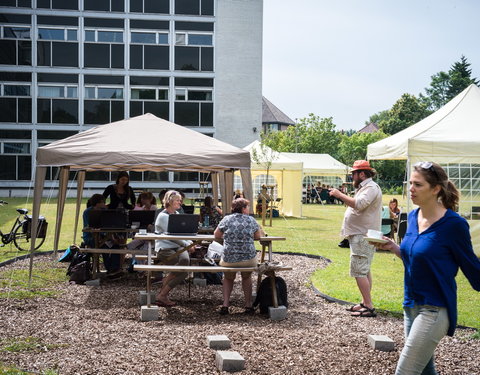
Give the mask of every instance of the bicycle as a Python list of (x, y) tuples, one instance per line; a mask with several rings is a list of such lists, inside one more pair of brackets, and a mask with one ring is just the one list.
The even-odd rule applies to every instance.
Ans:
[[(9, 233), (3, 233), (0, 229), (1, 242), (0, 247), (3, 247), (13, 241), (18, 250), (23, 251), (29, 251), (30, 249), (31, 230), (32, 218), (28, 213), (28, 209), (23, 208), (15, 210), (19, 213)], [(35, 250), (39, 249), (45, 241), (48, 224), (44, 217), (40, 215), (39, 219), (37, 233)], [(0, 207), (9, 203), (0, 199)]]

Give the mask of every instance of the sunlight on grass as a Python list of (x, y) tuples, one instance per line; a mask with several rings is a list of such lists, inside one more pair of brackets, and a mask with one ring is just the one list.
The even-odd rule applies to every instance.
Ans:
[(40, 338), (32, 337), (31, 336), (24, 338), (13, 338), (2, 340), (0, 342), (0, 351), (4, 351), (18, 353), (27, 351), (32, 352), (43, 352), (57, 348), (66, 345), (52, 344), (48, 344), (43, 342)]

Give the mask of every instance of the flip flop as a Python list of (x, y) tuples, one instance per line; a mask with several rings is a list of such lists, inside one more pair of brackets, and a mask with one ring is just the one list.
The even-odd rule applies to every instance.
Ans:
[(375, 308), (369, 309), (371, 308), (366, 307), (365, 308), (352, 313), (351, 316), (356, 317), (376, 317), (377, 315)]
[[(366, 306), (362, 304), (364, 303), (358, 303), (360, 304), (353, 305), (346, 309), (346, 311), (352, 312), (356, 312), (361, 311), (361, 310), (366, 308)], [(356, 309), (355, 308), (356, 306), (360, 306), (360, 308)]]

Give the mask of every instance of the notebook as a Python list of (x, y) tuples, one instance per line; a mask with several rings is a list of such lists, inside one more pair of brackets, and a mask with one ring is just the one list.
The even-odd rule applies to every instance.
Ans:
[(125, 211), (121, 210), (108, 209), (96, 210), (91, 209), (89, 213), (89, 224), (91, 228), (97, 228), (120, 229), (125, 229), (127, 226), (127, 216)]
[(198, 230), (199, 220), (199, 215), (195, 214), (170, 214), (169, 217), (168, 225), (166, 234), (171, 235), (196, 235)]
[(133, 222), (139, 222), (140, 224), (139, 228), (142, 229), (146, 229), (150, 224), (154, 224), (155, 216), (155, 211), (153, 210), (130, 210), (128, 216), (129, 226), (131, 226)]

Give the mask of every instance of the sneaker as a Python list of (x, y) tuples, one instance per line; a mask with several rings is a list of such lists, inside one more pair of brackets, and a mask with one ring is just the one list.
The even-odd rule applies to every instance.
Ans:
[(349, 248), (349, 240), (345, 238), (345, 239), (342, 240), (338, 245), (338, 247), (345, 248)]

